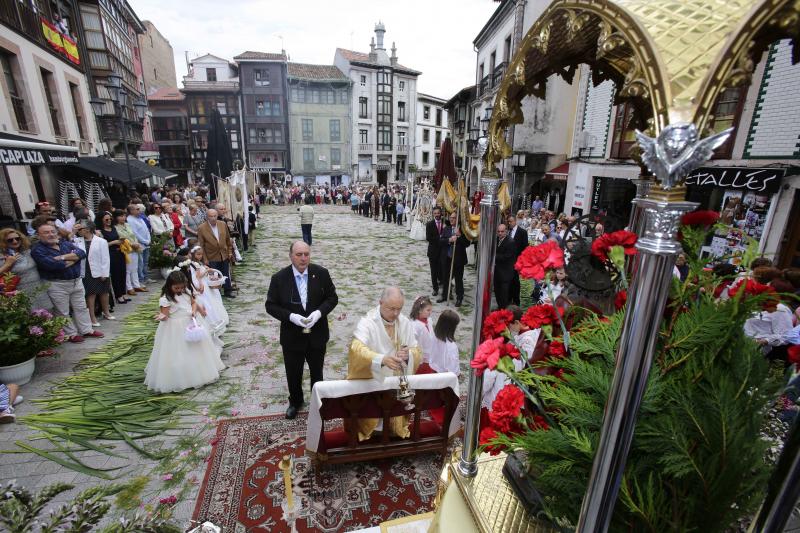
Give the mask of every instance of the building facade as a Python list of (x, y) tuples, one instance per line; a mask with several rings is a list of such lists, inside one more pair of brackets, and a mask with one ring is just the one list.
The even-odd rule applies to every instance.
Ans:
[(76, 19), (77, 7), (76, 2), (62, 2), (56, 11), (48, 5), (36, 13), (24, 2), (6, 2), (0, 13), (0, 65), (2, 69), (0, 80), (0, 171), (0, 226), (12, 225), (31, 214), (37, 202), (48, 201), (60, 208), (64, 208), (62, 183), (69, 167), (78, 162), (78, 156), (95, 156), (103, 153), (96, 125), (89, 102), (91, 91), (84, 72), (86, 58), (80, 51), (80, 41), (73, 25)]
[(150, 117), (157, 154), (156, 159), (159, 166), (176, 174), (180, 183), (188, 183), (192, 176), (192, 159), (188, 113), (185, 95), (176, 88), (162, 88), (148, 95), (148, 104)]
[(473, 167), (471, 154), (475, 153), (474, 141), (469, 137), (469, 130), (474, 121), (472, 103), (476, 95), (476, 86), (472, 85), (461, 90), (449, 100), (445, 105), (453, 148), (456, 168), (462, 175), (467, 176), (466, 185), (470, 191), (478, 191), (478, 179), (476, 171), (473, 181), (470, 171)]
[(334, 63), (352, 82), (351, 105), (353, 112), (353, 122), (351, 142), (351, 175), (359, 182), (383, 185), (405, 179), (410, 164), (415, 164), (413, 147), (417, 144), (415, 124), (417, 120), (417, 79), (421, 72), (403, 66), (399, 63), (394, 43), (389, 56), (384, 46), (385, 26), (379, 22), (375, 27), (375, 36), (372, 41), (369, 54), (337, 48)]
[(287, 59), (285, 53), (270, 53), (247, 51), (234, 58), (239, 67), (239, 80), (241, 89), (242, 135), (246, 153), (246, 165), (258, 174), (260, 183), (268, 183), (273, 180), (284, 181), (288, 173), (290, 158), (288, 119), (287, 74)]
[(416, 143), (414, 147), (414, 152), (418, 175), (432, 174), (439, 163), (440, 154), (442, 143), (449, 135), (448, 118), (445, 100), (418, 92), (417, 100)]
[[(189, 61), (188, 75), (184, 76), (182, 92), (186, 98), (193, 179), (199, 180), (204, 176), (210, 121), (213, 110), (218, 110), (227, 130), (234, 161), (243, 159), (241, 139), (241, 115), (239, 105), (239, 75), (237, 65), (226, 60), (210, 54), (206, 54)], [(208, 171), (219, 174), (214, 168)]]
[(177, 81), (173, 48), (169, 42), (154, 25), (151, 21), (146, 20), (141, 23), (146, 31), (138, 36), (139, 46), (145, 86), (148, 96), (161, 88), (177, 88)]
[(306, 183), (327, 184), (333, 186), (350, 184), (352, 129), (350, 80), (336, 66), (293, 63), (289, 62), (288, 68), (289, 110), (289, 135), (291, 159), (291, 172), (295, 183)]

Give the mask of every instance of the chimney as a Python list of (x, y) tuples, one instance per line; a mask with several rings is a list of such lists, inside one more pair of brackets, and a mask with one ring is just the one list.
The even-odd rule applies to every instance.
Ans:
[(397, 65), (397, 61), (396, 48), (395, 42), (393, 42), (392, 45), (391, 51), (390, 62), (392, 66), (396, 66)]
[(385, 27), (380, 20), (375, 27), (375, 31), (377, 42), (376, 48), (379, 50), (384, 50), (384, 45), (383, 43), (385, 31)]
[(371, 40), (369, 57), (370, 61), (376, 61), (377, 57), (375, 42), (374, 36)]

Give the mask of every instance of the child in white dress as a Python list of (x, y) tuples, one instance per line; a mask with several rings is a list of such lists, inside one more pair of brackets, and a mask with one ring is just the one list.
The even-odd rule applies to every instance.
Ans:
[[(430, 359), (429, 363), (430, 373), (437, 373), (450, 372), (460, 375), (460, 366), (458, 346), (455, 341), (455, 332), (460, 320), (459, 316), (454, 310), (446, 309), (440, 315), (433, 330), (434, 334), (430, 344)], [(441, 426), (444, 420), (444, 410), (440, 408), (430, 409), (430, 417)]]
[(185, 332), (195, 316), (198, 323), (208, 330), (208, 325), (202, 317), (205, 313), (203, 306), (197, 303), (187, 290), (188, 279), (181, 271), (173, 271), (167, 278), (159, 301), (160, 313), (155, 317), (159, 322), (151, 355), (145, 370), (145, 383), (149, 389), (160, 393), (175, 392), (190, 388), (196, 388), (215, 381), (219, 378), (219, 372), (226, 367), (221, 360), (221, 346), (214, 342), (210, 332), (197, 342), (188, 342), (185, 337)]
[(220, 336), (224, 333), (229, 321), (229, 316), (224, 306), (219, 289), (224, 283), (225, 279), (220, 272), (204, 264), (203, 249), (199, 246), (195, 246), (190, 250), (189, 257), (191, 264), (190, 272), (192, 280), (195, 298), (206, 308), (207, 314), (206, 319), (212, 327), (215, 335)]
[(429, 297), (425, 296), (420, 296), (415, 299), (412, 305), (410, 316), (417, 344), (422, 352), (422, 361), (416, 373), (419, 374), (432, 373), (429, 366), (430, 346), (433, 336), (433, 330), (430, 318), (432, 311), (432, 303)]

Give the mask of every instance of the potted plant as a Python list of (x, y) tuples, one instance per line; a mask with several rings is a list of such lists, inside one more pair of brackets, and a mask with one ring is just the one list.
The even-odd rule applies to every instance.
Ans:
[[(614, 531), (724, 531), (755, 510), (770, 471), (764, 457), (769, 445), (761, 433), (779, 386), (757, 344), (744, 335), (743, 323), (764, 306), (774, 305), (774, 291), (751, 280), (730, 283), (706, 268), (706, 262), (700, 255), (701, 246), (714, 229), (715, 215), (696, 212), (684, 217), (680, 239), (690, 262), (685, 281), (674, 279), (656, 350), (610, 529)], [(562, 529), (576, 525), (598, 444), (604, 409), (614, 372), (616, 352), (624, 318), (626, 277), (625, 255), (635, 254), (635, 235), (618, 231), (595, 241), (591, 251), (596, 267), (611, 270), (618, 290), (617, 311), (606, 315), (576, 305), (536, 305), (527, 310), (521, 321), (532, 329), (540, 329), (540, 342), (532, 354), (521, 348), (507, 328), (511, 317), (501, 311), (490, 314), (483, 325), (483, 341), (471, 364), (477, 373), (492, 370), (506, 375), (508, 383), (495, 400), (480, 435), (482, 449), (491, 453), (510, 452), (523, 467), (521, 476), (544, 516)], [(550, 243), (526, 249), (516, 264), (521, 276), (541, 280), (549, 270), (563, 266), (563, 253)], [(718, 298), (723, 287), (728, 298)]]
[(151, 243), (151, 250), (149, 262), (149, 267), (158, 269), (163, 279), (166, 279), (173, 265), (174, 259), (176, 255), (176, 248), (171, 235), (167, 232), (159, 235), (154, 236)]
[(20, 278), (8, 273), (0, 278), (0, 382), (7, 383), (25, 384), (30, 380), (35, 368), (35, 358), (39, 353), (50, 349), (64, 341), (63, 329), (67, 319), (63, 317), (54, 317), (49, 311), (42, 309), (31, 309), (31, 301), (28, 295), (16, 289)]

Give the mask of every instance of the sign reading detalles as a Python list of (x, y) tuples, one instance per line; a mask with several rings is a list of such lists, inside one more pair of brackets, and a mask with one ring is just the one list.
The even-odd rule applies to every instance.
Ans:
[(755, 192), (753, 193), (771, 194), (778, 192), (782, 179), (786, 172), (786, 168), (757, 168), (735, 167), (703, 167), (695, 170), (688, 175), (685, 182), (687, 186), (716, 187)]

